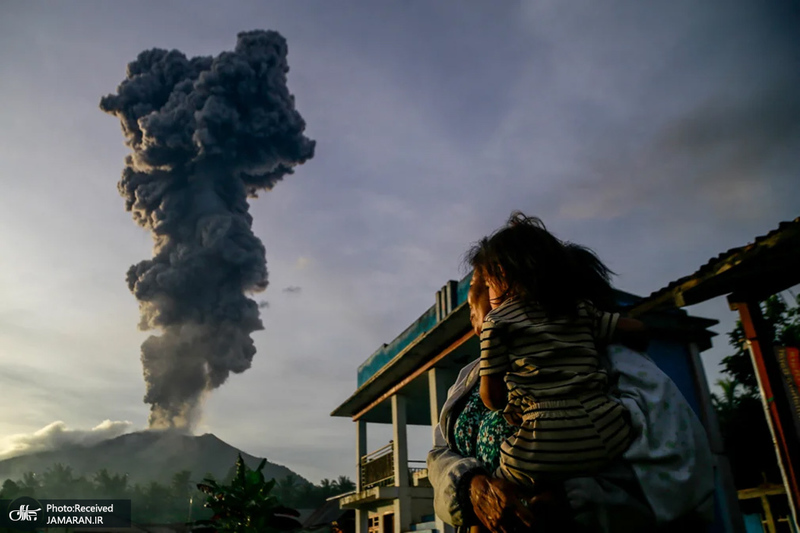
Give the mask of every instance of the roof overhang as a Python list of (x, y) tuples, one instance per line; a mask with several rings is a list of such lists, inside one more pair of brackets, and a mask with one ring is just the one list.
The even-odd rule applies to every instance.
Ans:
[[(449, 348), (456, 349), (461, 345), (454, 346), (454, 342), (459, 341), (463, 344), (470, 335), (469, 308), (464, 302), (427, 332), (414, 341), (390, 361), (358, 389), (344, 402), (331, 413), (332, 416), (357, 418), (357, 415), (390, 393), (397, 390), (398, 386), (433, 359)], [(420, 379), (416, 382), (411, 386), (422, 387)], [(468, 350), (472, 357), (476, 357), (476, 351)], [(454, 360), (453, 366), (459, 366)], [(426, 423), (430, 423), (429, 417)]]
[(780, 292), (800, 283), (800, 217), (792, 221), (781, 223), (777, 229), (763, 236), (757, 237), (752, 244), (729, 250), (712, 259), (693, 274), (679, 279), (652, 294), (633, 308), (630, 315), (637, 316), (655, 309), (667, 307), (682, 307), (697, 304), (716, 297), (734, 293), (739, 297), (754, 300), (762, 300), (772, 294)]

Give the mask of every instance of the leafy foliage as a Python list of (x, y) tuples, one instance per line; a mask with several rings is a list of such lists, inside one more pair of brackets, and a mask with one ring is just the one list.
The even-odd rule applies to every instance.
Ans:
[[(722, 360), (723, 371), (729, 378), (718, 381), (722, 393), (712, 395), (712, 402), (717, 415), (728, 458), (731, 463), (736, 486), (741, 489), (759, 485), (763, 481), (762, 472), (766, 474), (767, 479), (776, 482), (780, 480), (780, 474), (754, 371), (746, 344), (746, 339), (741, 321), (737, 321), (735, 328), (728, 333), (729, 343), (736, 351)], [(773, 330), (773, 343), (782, 346), (800, 346), (800, 297), (795, 297), (795, 305), (791, 306), (779, 295), (773, 295), (760, 304), (766, 321)]]
[[(111, 473), (105, 468), (88, 477), (77, 476), (69, 466), (56, 464), (41, 473), (27, 472), (18, 480), (6, 479), (0, 486), (0, 499), (14, 499), (20, 496), (60, 499), (65, 498), (132, 499), (133, 522), (140, 523), (183, 523), (194, 520), (211, 518), (212, 512), (203, 506), (207, 496), (197, 488), (188, 471), (177, 472), (168, 484), (153, 482), (145, 485), (131, 484), (126, 474)], [(315, 508), (320, 506), (328, 497), (353, 490), (356, 486), (348, 477), (340, 476), (336, 481), (322, 480), (321, 485), (313, 485), (295, 476), (288, 476), (274, 483), (269, 493), (286, 505), (296, 508)], [(233, 467), (228, 484), (236, 480), (236, 466)], [(212, 474), (206, 474), (205, 479), (214, 481)]]
[(340, 476), (335, 480), (323, 479), (318, 486), (302, 482), (296, 476), (288, 475), (278, 481), (275, 487), (275, 491), (278, 498), (287, 505), (297, 508), (316, 508), (324, 504), (328, 498), (355, 490), (355, 483), (346, 476)]
[[(776, 346), (800, 346), (800, 295), (795, 297), (795, 305), (791, 306), (781, 295), (772, 295), (760, 305), (766, 321), (771, 327), (774, 333), (773, 341)], [(746, 338), (741, 321), (737, 321), (735, 328), (728, 335), (730, 345), (735, 348), (735, 353), (722, 359), (722, 364), (724, 368), (723, 372), (731, 376), (734, 381), (742, 385), (744, 395), (758, 397), (758, 385), (746, 345)]]
[(276, 484), (275, 480), (266, 481), (262, 472), (267, 460), (263, 460), (255, 470), (249, 469), (239, 454), (233, 480), (227, 485), (218, 483), (213, 479), (205, 479), (203, 483), (197, 485), (198, 489), (208, 496), (205, 506), (211, 509), (213, 513), (212, 519), (197, 521), (196, 525), (211, 526), (215, 531), (222, 532), (251, 533), (264, 532), (268, 533), (286, 531), (300, 528), (301, 524), (294, 518), (299, 516), (299, 512), (281, 505), (275, 497), (270, 494)]
[(43, 499), (132, 499), (132, 521), (139, 523), (180, 523), (203, 515), (205, 511), (202, 507), (201, 494), (189, 484), (190, 471), (183, 471), (175, 474), (170, 485), (153, 482), (145, 486), (129, 484), (127, 474), (111, 474), (104, 468), (88, 478), (84, 476), (76, 476), (71, 467), (56, 463), (40, 474), (29, 472), (20, 480), (5, 479), (0, 490), (0, 499), (13, 499), (20, 496), (27, 496)]

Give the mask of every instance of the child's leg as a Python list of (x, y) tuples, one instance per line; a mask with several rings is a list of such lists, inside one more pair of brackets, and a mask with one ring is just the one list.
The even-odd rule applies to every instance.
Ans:
[(534, 472), (524, 470), (519, 467), (521, 463), (513, 460), (513, 456), (527, 452), (523, 449), (519, 449), (527, 443), (532, 431), (530, 422), (526, 422), (517, 427), (516, 431), (500, 445), (499, 467), (495, 471), (494, 476), (498, 478), (503, 479), (525, 489), (533, 489), (535, 482), (533, 476)]

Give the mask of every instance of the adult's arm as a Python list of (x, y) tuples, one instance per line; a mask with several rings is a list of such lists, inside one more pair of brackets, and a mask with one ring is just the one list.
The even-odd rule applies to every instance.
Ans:
[(494, 478), (480, 464), (476, 459), (462, 456), (452, 451), (447, 447), (438, 425), (433, 435), (437, 443), (428, 455), (428, 471), (429, 479), (434, 489), (434, 506), (436, 514), (446, 522), (456, 526), (470, 526), (482, 523), (488, 531), (495, 533), (510, 533), (521, 530), (531, 530), (536, 522), (534, 515), (523, 500), (517, 488), (505, 480)]
[(434, 489), (434, 508), (436, 515), (446, 522), (454, 526), (467, 525), (473, 525), (477, 523), (469, 497), (469, 486), (472, 478), (477, 474), (487, 474), (477, 459), (468, 457), (464, 457), (449, 449), (439, 425), (434, 427), (434, 447), (427, 455), (428, 478)]

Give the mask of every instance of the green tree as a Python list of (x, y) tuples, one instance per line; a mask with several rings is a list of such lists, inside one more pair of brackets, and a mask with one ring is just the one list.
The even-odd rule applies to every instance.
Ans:
[[(776, 346), (800, 346), (800, 295), (794, 297), (794, 305), (790, 305), (781, 295), (773, 295), (760, 304), (765, 320), (771, 327), (774, 335), (772, 340)], [(759, 395), (757, 381), (746, 344), (746, 338), (741, 321), (737, 321), (734, 329), (728, 333), (729, 343), (735, 350), (733, 354), (722, 359), (723, 372), (727, 374), (736, 382), (742, 385), (742, 394), (756, 397)]]
[[(749, 352), (746, 346), (746, 339), (741, 321), (737, 321), (735, 328), (728, 333), (729, 343), (734, 349), (734, 353), (722, 359), (723, 373), (730, 377), (717, 382), (723, 392), (712, 395), (712, 402), (718, 417), (720, 428), (732, 469), (736, 486), (741, 489), (758, 485), (763, 481), (762, 472), (774, 483), (781, 479), (772, 441)], [(772, 295), (760, 305), (766, 321), (773, 330), (773, 344), (781, 346), (800, 346), (800, 297), (795, 297), (795, 305), (790, 305), (781, 295)]]
[(196, 489), (190, 481), (191, 472), (187, 470), (183, 470), (173, 475), (171, 483), (172, 493), (172, 502), (174, 521), (179, 521), (183, 522), (187, 521), (190, 514), (190, 507), (192, 503), (192, 495)]
[(287, 505), (297, 506), (297, 498), (299, 489), (298, 478), (294, 475), (290, 474), (278, 480), (275, 489), (277, 497)]
[(335, 483), (336, 487), (336, 493), (341, 494), (353, 491), (356, 489), (355, 483), (346, 476), (339, 476)]
[(27, 495), (22, 492), (21, 487), (17, 483), (10, 479), (6, 479), (3, 484), (0, 490), (0, 499), (7, 499), (12, 500), (19, 496)]
[(97, 472), (92, 479), (95, 489), (96, 497), (106, 499), (126, 499), (129, 495), (130, 489), (128, 485), (128, 477), (124, 474), (111, 474), (104, 468)]
[(76, 480), (74, 473), (71, 467), (60, 463), (55, 463), (42, 474), (40, 479), (41, 487), (41, 498), (48, 498), (52, 499), (65, 498), (72, 496), (72, 489), (74, 488)]
[(213, 515), (210, 520), (197, 521), (194, 525), (203, 525), (212, 527), (219, 532), (254, 533), (260, 532), (272, 533), (300, 528), (301, 524), (294, 519), (299, 513), (280, 504), (276, 498), (270, 494), (276, 484), (275, 480), (266, 481), (262, 472), (267, 460), (262, 460), (257, 469), (252, 470), (246, 466), (240, 454), (236, 463), (235, 475), (230, 484), (220, 484), (212, 479), (206, 479), (204, 483), (198, 484), (198, 488), (208, 496), (206, 506), (213, 510)]
[(322, 487), (307, 482), (300, 485), (298, 489), (295, 501), (295, 505), (298, 507), (307, 508), (315, 508), (321, 505), (325, 500)]
[(26, 472), (19, 484), (22, 493), (27, 496), (34, 497), (41, 497), (40, 493), (42, 485), (35, 472)]
[(324, 500), (333, 495), (336, 491), (335, 482), (330, 482), (332, 481), (326, 478), (322, 479), (319, 488), (319, 498)]
[(143, 492), (141, 501), (142, 513), (150, 523), (167, 523), (173, 521), (173, 504), (171, 488), (154, 481), (148, 484)]

